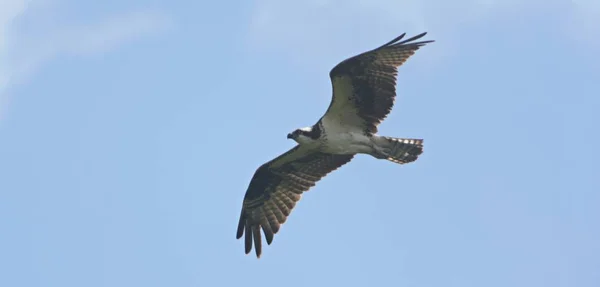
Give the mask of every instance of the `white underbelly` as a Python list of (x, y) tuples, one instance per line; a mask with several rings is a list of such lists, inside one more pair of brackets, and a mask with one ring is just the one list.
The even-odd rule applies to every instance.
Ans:
[(345, 154), (368, 153), (371, 149), (371, 143), (370, 139), (361, 133), (344, 132), (342, 133), (328, 134), (324, 149), (325, 152), (337, 154)]
[(371, 149), (371, 141), (361, 130), (357, 130), (355, 126), (345, 125), (339, 122), (334, 122), (327, 118), (322, 118), (322, 127), (326, 136), (325, 145), (322, 147), (325, 152), (337, 154), (345, 154), (368, 153)]

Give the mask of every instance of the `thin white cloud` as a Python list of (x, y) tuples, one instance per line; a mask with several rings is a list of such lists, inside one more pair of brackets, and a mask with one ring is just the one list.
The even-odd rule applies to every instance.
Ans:
[(518, 0), (456, 0), (452, 1), (432, 0), (319, 0), (297, 1), (257, 0), (249, 27), (248, 40), (250, 47), (262, 52), (271, 49), (286, 52), (295, 56), (295, 61), (304, 62), (317, 54), (339, 59), (339, 52), (349, 45), (355, 47), (352, 52), (373, 48), (373, 44), (388, 40), (400, 33), (406, 32), (409, 37), (425, 31), (429, 32), (425, 39), (434, 39), (445, 43), (444, 48), (429, 48), (429, 57), (420, 61), (436, 61), (452, 52), (452, 41), (448, 41), (445, 31), (456, 28), (461, 25), (485, 16), (490, 9), (502, 9), (506, 2), (518, 2)]
[(572, 4), (572, 9), (570, 14), (571, 18), (570, 32), (582, 43), (594, 45), (595, 48), (600, 47), (600, 1), (596, 0), (571, 0)]
[[(15, 19), (26, 10), (27, 1), (23, 0), (17, 0), (13, 1), (7, 0), (0, 0), (0, 22), (0, 65), (8, 62), (9, 56), (7, 52), (8, 44), (7, 45), (9, 31)], [(6, 104), (7, 99), (3, 95), (4, 90), (7, 86), (10, 80), (11, 74), (6, 68), (0, 66), (0, 118), (1, 120), (3, 108)]]
[[(460, 46), (460, 33), (455, 33), (462, 27), (473, 24), (494, 14), (529, 9), (537, 11), (536, 7), (546, 7), (547, 3), (541, 0), (524, 1), (516, 0), (456, 0), (452, 1), (440, 0), (318, 0), (296, 1), (256, 0), (249, 27), (248, 39), (250, 47), (262, 51), (273, 49), (296, 56), (296, 60), (302, 62), (312, 58), (315, 54), (326, 55), (333, 55), (349, 45), (355, 47), (352, 51), (361, 51), (365, 49), (373, 48), (372, 43), (377, 43), (387, 39), (401, 32), (406, 32), (410, 36), (425, 31), (429, 32), (427, 37), (444, 43), (444, 45), (431, 46), (428, 51), (430, 57), (415, 59), (415, 61), (437, 61), (453, 53)], [(578, 29), (580, 37), (591, 39), (591, 34), (598, 36), (600, 29), (600, 0), (572, 0), (574, 4), (568, 15), (564, 15), (566, 24)], [(569, 36), (576, 36), (571, 31), (565, 30)]]
[(142, 10), (110, 16), (96, 23), (56, 23), (57, 16), (53, 14), (49, 17), (50, 13), (54, 13), (52, 0), (33, 1), (19, 0), (0, 0), (0, 55), (0, 121), (9, 99), (6, 92), (10, 86), (24, 82), (47, 61), (61, 54), (69, 54), (82, 56), (105, 53), (114, 49), (121, 45), (155, 33), (162, 32), (171, 26), (171, 21), (165, 14), (158, 11)]

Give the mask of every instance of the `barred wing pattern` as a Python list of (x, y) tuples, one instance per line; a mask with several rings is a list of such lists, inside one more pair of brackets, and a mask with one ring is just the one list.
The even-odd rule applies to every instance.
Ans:
[(340, 124), (347, 124), (362, 127), (366, 134), (373, 134), (377, 132), (377, 127), (387, 116), (393, 107), (396, 95), (396, 78), (399, 67), (422, 46), (433, 41), (411, 42), (425, 36), (426, 32), (400, 42), (397, 42), (404, 37), (405, 33), (385, 44), (375, 49), (344, 60), (333, 68), (330, 72), (333, 90), (332, 100), (326, 113), (322, 119), (333, 121)]
[(303, 193), (315, 185), (322, 177), (351, 161), (354, 155), (336, 155), (312, 151), (302, 146), (298, 145), (292, 149), (258, 168), (253, 177), (246, 192), (239, 221), (236, 238), (240, 239), (245, 233), (245, 254), (250, 253), (254, 242), (256, 256), (260, 258), (262, 250), (261, 228), (264, 234), (267, 244), (271, 244), (274, 236), (279, 230), (281, 226), (287, 219), (295, 205), (300, 200)]
[[(341, 155), (322, 153), (309, 146), (297, 145), (289, 151), (262, 165), (255, 171), (245, 195), (235, 238), (240, 239), (245, 233), (245, 254), (250, 253), (254, 245), (256, 257), (260, 258), (262, 250), (262, 233), (265, 237), (267, 244), (271, 244), (275, 235), (289, 216), (296, 203), (300, 200), (303, 193), (307, 191), (326, 175), (351, 161), (355, 155)], [(363, 130), (366, 135), (377, 133), (377, 127), (387, 116), (393, 107), (396, 94), (396, 83), (397, 69), (422, 46), (433, 41), (412, 42), (427, 34), (423, 33), (401, 42), (404, 34), (377, 48), (342, 61), (329, 72), (333, 88), (332, 100), (325, 114), (319, 121), (326, 122), (327, 126), (334, 127), (330, 132), (335, 133), (337, 128), (345, 127), (338, 130)]]

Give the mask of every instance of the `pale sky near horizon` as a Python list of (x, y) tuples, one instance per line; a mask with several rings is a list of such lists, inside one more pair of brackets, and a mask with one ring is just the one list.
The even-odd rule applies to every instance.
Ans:
[[(325, 286), (600, 287), (600, 151), (600, 115), (600, 1), (407, 0), (213, 1), (148, 1), (0, 0), (0, 261), (0, 286), (50, 287), (143, 286)], [(243, 240), (234, 239), (244, 193), (256, 167), (294, 146), (285, 134), (297, 128), (312, 125), (326, 109), (332, 95), (328, 72), (339, 61), (385, 43), (405, 31), (408, 37), (427, 31), (424, 40), (436, 40), (421, 49), (399, 69), (397, 105), (379, 130), (382, 135), (425, 139), (425, 152), (416, 162), (403, 166), (361, 155), (327, 177), (303, 197), (270, 246), (264, 244), (262, 258), (244, 254)]]

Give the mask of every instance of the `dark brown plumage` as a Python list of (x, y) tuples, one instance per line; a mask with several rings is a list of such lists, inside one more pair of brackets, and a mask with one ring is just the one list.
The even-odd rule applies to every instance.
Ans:
[[(377, 127), (387, 116), (393, 107), (396, 95), (396, 80), (399, 67), (422, 46), (433, 41), (410, 42), (421, 38), (427, 34), (426, 32), (400, 42), (397, 42), (405, 36), (405, 33), (377, 48), (347, 59), (341, 62), (330, 71), (330, 76), (332, 83), (334, 96), (327, 111), (325, 116), (336, 116), (331, 112), (340, 111), (355, 116), (347, 106), (358, 107), (358, 113), (365, 127), (365, 132), (372, 134), (377, 133)], [(337, 90), (352, 88), (354, 92), (352, 98), (335, 97)], [(344, 115), (338, 116), (344, 121)], [(345, 87), (341, 85), (351, 85), (351, 87)], [(356, 101), (348, 104), (349, 100)], [(347, 81), (338, 81), (345, 78)]]
[[(399, 42), (405, 34), (375, 49), (344, 60), (334, 67), (330, 72), (333, 89), (333, 96), (326, 113), (310, 131), (298, 130), (289, 134), (287, 138), (293, 138), (301, 134), (315, 140), (327, 137), (320, 128), (324, 118), (333, 125), (333, 133), (335, 137), (337, 125), (355, 127), (369, 137), (377, 132), (377, 126), (386, 118), (393, 106), (396, 95), (396, 84), (397, 68), (401, 65), (422, 46), (432, 41), (412, 42), (427, 34), (423, 33), (409, 39)], [(240, 239), (245, 233), (245, 254), (250, 253), (254, 245), (256, 256), (260, 258), (262, 251), (261, 230), (265, 237), (267, 244), (271, 244), (274, 236), (280, 229), (303, 194), (316, 184), (323, 177), (352, 160), (355, 154), (346, 155), (323, 153), (313, 146), (297, 145), (294, 148), (259, 167), (254, 173), (245, 195), (235, 238)], [(414, 161), (422, 151), (422, 140), (383, 138), (391, 148), (390, 153), (398, 157), (390, 157), (389, 160), (402, 164)]]
[(355, 155), (339, 155), (313, 152), (299, 145), (269, 162), (264, 164), (256, 170), (245, 196), (238, 226), (236, 238), (241, 238), (245, 231), (245, 253), (248, 254), (251, 250), (254, 241), (256, 256), (260, 257), (262, 248), (261, 239), (261, 228), (264, 233), (267, 244), (271, 244), (274, 235), (279, 231), (280, 227), (287, 219), (295, 205), (300, 199), (303, 193), (315, 185), (319, 180), (332, 171), (349, 162)]

